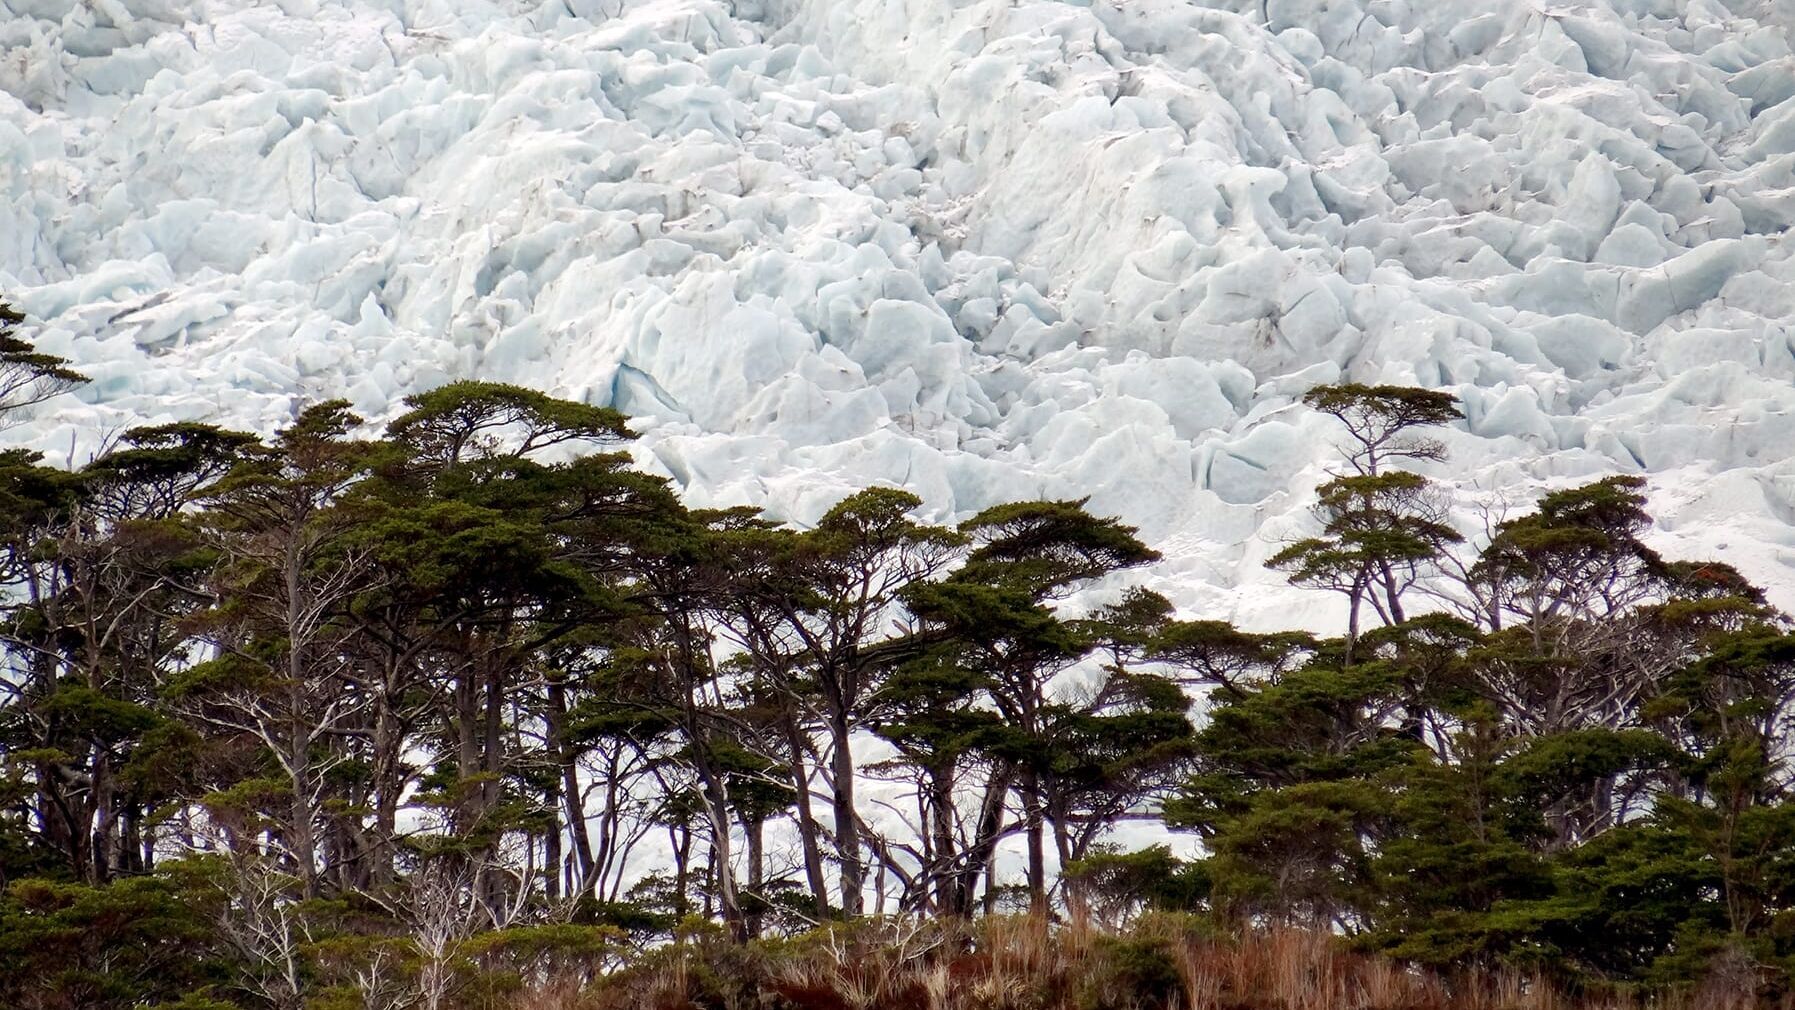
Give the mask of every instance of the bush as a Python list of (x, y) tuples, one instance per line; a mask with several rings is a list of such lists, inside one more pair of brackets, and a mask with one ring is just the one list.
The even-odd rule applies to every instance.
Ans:
[(1152, 938), (1124, 937), (1104, 940), (1098, 947), (1098, 955), (1080, 991), (1078, 1002), (1079, 1010), (1163, 1010), (1172, 1006), (1183, 987), (1183, 979), (1176, 961), (1164, 941)]

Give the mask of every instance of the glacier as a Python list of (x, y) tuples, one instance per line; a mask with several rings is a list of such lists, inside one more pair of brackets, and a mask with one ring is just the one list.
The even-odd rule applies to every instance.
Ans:
[(1353, 379), (1450, 389), (1468, 417), (1446, 436), (1452, 458), (1432, 468), (1468, 529), (1550, 487), (1622, 471), (1649, 477), (1660, 550), (1729, 561), (1795, 607), (1795, 255), (1795, 0), (84, 0), (0, 0), (0, 293), (32, 316), (36, 341), (94, 378), (0, 435), (76, 464), (130, 424), (199, 419), (268, 432), (309, 401), (342, 395), (373, 421), (394, 415), (405, 395), (463, 376), (515, 382), (629, 412), (643, 436), (633, 451), (699, 505), (752, 503), (801, 522), (869, 482), (912, 488), (938, 520), (1021, 497), (1080, 497), (1135, 524), (1167, 557), (1139, 578), (1193, 614), (1273, 628), (1338, 619), (1324, 595), (1291, 589), (1261, 562), (1311, 525), (1312, 490), (1335, 458), (1333, 430), (1295, 402), (1313, 384)]

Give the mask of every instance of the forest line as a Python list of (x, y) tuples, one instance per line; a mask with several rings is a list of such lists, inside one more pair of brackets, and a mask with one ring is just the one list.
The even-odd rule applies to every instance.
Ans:
[[(915, 495), (877, 486), (849, 496), (807, 529), (772, 521), (752, 509), (688, 509), (669, 482), (630, 466), (623, 415), (512, 386), (461, 381), (419, 395), (377, 436), (339, 400), (311, 406), (271, 438), (191, 422), (130, 430), (77, 470), (17, 450), (0, 455), (0, 648), (0, 1002), (21, 1007), (481, 1007), (570, 970), (593, 982), (695, 937), (750, 948), (860, 922), (958, 922), (1010, 913), (1110, 929), (1169, 915), (1219, 936), (1298, 927), (1442, 973), (1477, 967), (1528, 972), (1576, 990), (1686, 991), (1721, 980), (1756, 999), (1781, 998), (1795, 964), (1795, 811), (1787, 792), (1795, 649), (1789, 621), (1728, 564), (1662, 558), (1640, 540), (1650, 523), (1641, 479), (1622, 475), (1552, 492), (1468, 538), (1453, 524), (1451, 495), (1414, 468), (1445, 456), (1430, 430), (1461, 417), (1450, 394), (1391, 386), (1321, 385), (1302, 400), (1339, 424), (1341, 464), (1317, 491), (1316, 532), (1271, 558), (1295, 584), (1341, 595), (1350, 616), (1345, 634), (1263, 633), (1178, 616), (1163, 596), (1133, 588), (1092, 612), (1071, 612), (1067, 597), (1158, 559), (1132, 528), (1066, 500), (1000, 504), (952, 527), (918, 521)], [(0, 415), (79, 386), (81, 376), (33, 349), (14, 313), (0, 318)], [(1117, 825), (1146, 817), (1201, 839), (1202, 857), (1116, 848)], [(898, 810), (867, 783), (900, 783)]]

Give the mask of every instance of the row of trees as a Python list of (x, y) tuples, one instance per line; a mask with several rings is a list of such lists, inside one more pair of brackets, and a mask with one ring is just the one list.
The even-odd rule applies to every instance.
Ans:
[[(1125, 527), (1062, 501), (997, 507), (954, 529), (916, 522), (914, 495), (876, 487), (847, 498), (806, 531), (767, 521), (750, 510), (687, 510), (668, 486), (607, 449), (630, 436), (620, 414), (512, 387), (465, 381), (420, 396), (377, 439), (338, 401), (312, 407), (270, 440), (193, 423), (133, 429), (79, 471), (48, 468), (29, 452), (0, 459), (0, 575), (7, 587), (0, 735), (7, 771), (0, 870), (34, 929), (48, 906), (138, 891), (146, 880), (212, 881), (211, 930), (234, 943), (241, 991), (273, 1005), (298, 1006), (318, 965), (302, 949), (343, 928), (310, 920), (307, 909), (372, 916), (427, 959), (479, 933), (553, 921), (663, 926), (691, 914), (715, 916), (736, 939), (874, 912), (964, 916), (1012, 899), (994, 863), (1007, 838), (1025, 840), (1024, 902), (1044, 912), (1062, 893), (1048, 866), (1086, 856), (1106, 828), (1169, 779), (1188, 745), (1187, 700), (1168, 679), (1113, 666), (1070, 695), (1049, 691), (1054, 678), (1101, 646), (1126, 656), (1133, 640), (1104, 620), (1061, 620), (1052, 602), (1092, 581), (1156, 557)], [(32, 401), (79, 380), (49, 358), (20, 358)], [(69, 1001), (92, 1006), (102, 981), (67, 963)], [(24, 970), (0, 973), (29, 988), (45, 983)], [(447, 984), (420, 974), (423, 993)], [(20, 958), (46, 949), (21, 940)]]
[[(1673, 982), (1728, 969), (1773, 986), (1795, 952), (1795, 826), (1785, 773), (1795, 641), (1759, 593), (1725, 565), (1664, 562), (1638, 540), (1648, 522), (1637, 481), (1619, 477), (1547, 495), (1532, 514), (1492, 520), (1474, 545), (1449, 522), (1443, 493), (1399, 464), (1443, 455), (1422, 430), (1458, 417), (1446, 395), (1385, 387), (1322, 387), (1306, 401), (1343, 422), (1348, 467), (1319, 490), (1319, 533), (1273, 559), (1297, 582), (1344, 595), (1351, 618), (1344, 637), (1249, 633), (1219, 622), (1179, 620), (1165, 599), (1138, 589), (1095, 611), (1065, 607), (1068, 596), (1157, 558), (1127, 527), (1067, 501), (999, 505), (953, 528), (918, 521), (914, 495), (882, 487), (852, 495), (804, 530), (741, 509), (694, 510), (615, 448), (631, 436), (618, 413), (509, 386), (465, 381), (414, 397), (378, 438), (340, 402), (318, 404), (270, 439), (193, 423), (130, 430), (78, 471), (47, 467), (30, 452), (0, 456), (0, 577), (6, 584), (0, 707), (0, 1003), (26, 1007), (188, 1005), (447, 1007), (478, 989), (550, 971), (601, 973), (634, 951), (712, 920), (735, 942), (866, 916), (963, 917), (1000, 910), (1118, 921), (1148, 906), (1190, 912), (1232, 927), (1304, 922), (1428, 963), (1524, 961), (1584, 979)], [(0, 411), (40, 401), (80, 379), (9, 331), (0, 345)], [(1202, 859), (1113, 848), (1119, 822), (1153, 818), (1202, 838)]]
[(1318, 535), (1289, 545), (1270, 560), (1299, 584), (1343, 595), (1349, 615), (1346, 635), (1249, 634), (1219, 622), (1170, 622), (1158, 629), (1146, 655), (1193, 674), (1211, 703), (1193, 740), (1190, 774), (1162, 806), (1166, 823), (1200, 834), (1208, 856), (1183, 863), (1162, 849), (1090, 859), (1081, 868), (1123, 909), (1143, 904), (1205, 912), (1229, 922), (1298, 921), (1321, 925), (1402, 958), (1435, 965), (1502, 964), (1544, 971), (1576, 984), (1715, 985), (1751, 998), (1787, 989), (1795, 962), (1795, 805), (1790, 802), (1791, 729), (1795, 729), (1795, 641), (1787, 618), (1729, 564), (1664, 560), (1640, 539), (1651, 524), (1639, 477), (1613, 477), (1543, 495), (1531, 512), (1511, 517), (1484, 507), (1481, 535), (1470, 545), (1450, 520), (1446, 493), (1399, 463), (1443, 459), (1444, 447), (1424, 430), (1460, 418), (1449, 395), (1407, 388), (1339, 386), (1314, 389), (1303, 400), (1341, 422), (1346, 466), (1317, 490)]

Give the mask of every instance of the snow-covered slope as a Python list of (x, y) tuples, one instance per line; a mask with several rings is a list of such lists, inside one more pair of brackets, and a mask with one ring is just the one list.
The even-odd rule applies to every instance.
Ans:
[(0, 0), (0, 291), (44, 323), (38, 340), (97, 379), (6, 437), (78, 459), (104, 430), (193, 417), (270, 430), (304, 400), (341, 394), (378, 419), (410, 392), (465, 375), (512, 381), (619, 407), (641, 418), (643, 457), (678, 478), (696, 503), (752, 501), (802, 519), (868, 481), (902, 482), (945, 517), (1015, 497), (1080, 495), (1137, 523), (1169, 555), (1151, 579), (1193, 612), (1279, 625), (1316, 601), (1257, 564), (1305, 525), (1308, 492), (1331, 455), (1329, 429), (1291, 402), (1308, 385), (1345, 378), (1451, 388), (1469, 413), (1445, 468), (1470, 524), (1481, 504), (1616, 470), (1650, 474), (1666, 551), (1730, 559), (1795, 606), (1795, 261), (1784, 235), (1795, 215), (1795, 6), (1791, 0), (778, 0)]

